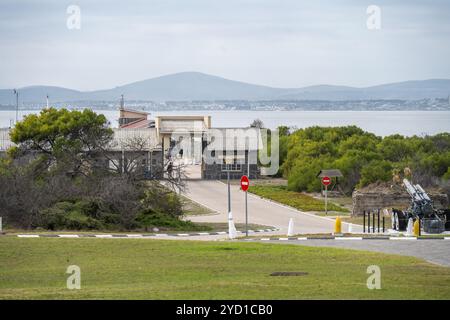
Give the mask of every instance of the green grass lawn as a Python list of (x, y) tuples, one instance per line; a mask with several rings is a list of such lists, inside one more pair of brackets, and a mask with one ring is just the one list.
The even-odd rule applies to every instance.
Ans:
[[(440, 267), (415, 258), (331, 248), (308, 247), (292, 245), (233, 242), (206, 242), (134, 239), (64, 239), (44, 238), (26, 239), (4, 236), (0, 238), (0, 299), (204, 299), (310, 299), (314, 298), (339, 299), (450, 299), (450, 268)], [(81, 290), (68, 290), (66, 286), (66, 268), (70, 265), (78, 265), (81, 269)], [(368, 265), (380, 265), (382, 275), (381, 290), (369, 290), (366, 286)], [(300, 271), (309, 274), (296, 277), (270, 276), (271, 272)]]
[[(287, 190), (285, 186), (261, 185), (253, 185), (255, 186), (250, 186), (249, 190), (250, 192), (262, 197), (267, 198), (303, 211), (325, 211), (324, 201), (317, 199), (305, 194), (297, 192)], [(341, 206), (331, 203), (333, 202), (328, 201), (328, 211), (344, 212), (347, 213), (348, 211), (347, 209)]]

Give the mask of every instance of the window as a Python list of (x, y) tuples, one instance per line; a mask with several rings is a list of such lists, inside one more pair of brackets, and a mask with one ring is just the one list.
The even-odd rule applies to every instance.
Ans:
[(237, 163), (238, 164), (221, 164), (221, 171), (242, 171), (242, 165)]

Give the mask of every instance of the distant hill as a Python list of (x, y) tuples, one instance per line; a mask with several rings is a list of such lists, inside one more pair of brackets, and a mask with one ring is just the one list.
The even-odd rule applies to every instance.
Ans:
[[(196, 72), (183, 72), (136, 82), (110, 89), (85, 92), (58, 87), (42, 86), (32, 86), (19, 89), (21, 103), (43, 103), (48, 93), (52, 102), (91, 101), (114, 101), (119, 99), (120, 95), (124, 94), (127, 100), (164, 101), (210, 100), (329, 100), (333, 101), (383, 99), (417, 100), (428, 98), (446, 98), (450, 93), (450, 79), (437, 79), (408, 81), (361, 88), (350, 87), (346, 86), (320, 85), (301, 88), (276, 88), (230, 80), (219, 77)], [(12, 89), (1, 89), (0, 94), (0, 105), (15, 105), (15, 100)]]
[[(79, 91), (53, 86), (29, 86), (22, 88), (18, 89), (19, 93), (19, 98), (20, 102), (28, 102), (26, 103), (35, 102), (45, 102), (47, 94), (51, 97), (52, 101), (74, 101), (80, 98), (83, 93)], [(0, 89), (0, 104), (7, 105), (15, 105), (16, 103), (15, 96), (12, 89)]]

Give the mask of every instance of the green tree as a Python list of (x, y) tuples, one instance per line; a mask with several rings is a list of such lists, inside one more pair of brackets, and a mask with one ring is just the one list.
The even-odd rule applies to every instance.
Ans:
[(392, 171), (393, 167), (391, 162), (385, 160), (377, 161), (379, 160), (374, 160), (366, 166), (361, 169), (361, 178), (358, 185), (360, 187), (373, 183), (380, 181), (388, 181), (392, 179)]
[(357, 186), (362, 186), (379, 181), (387, 181), (392, 179), (392, 170), (408, 167), (412, 169), (414, 181), (425, 186), (437, 183), (442, 178), (448, 177), (448, 169), (450, 165), (450, 133), (443, 133), (432, 136), (418, 137), (419, 136), (406, 137), (399, 135), (393, 135), (383, 138), (374, 135), (354, 126), (345, 127), (312, 127), (298, 130), (285, 137), (286, 141), (279, 144), (283, 161), (280, 171), (287, 180), (289, 189), (297, 191), (320, 191), (320, 185), (316, 176), (317, 172), (322, 169), (340, 169), (344, 176), (340, 181), (341, 186), (346, 192), (350, 192)]
[(70, 111), (66, 109), (59, 109), (52, 108), (43, 110), (38, 114), (32, 114), (25, 117), (22, 121), (18, 122), (11, 132), (11, 140), (19, 146), (9, 154), (16, 156), (22, 154), (31, 153), (38, 156), (38, 159), (45, 164), (45, 169), (65, 166), (68, 171), (75, 175), (81, 173), (86, 169), (86, 165), (91, 167), (96, 157), (111, 142), (113, 135), (113, 131), (108, 127), (108, 123), (104, 115), (99, 115), (88, 109), (81, 111)]

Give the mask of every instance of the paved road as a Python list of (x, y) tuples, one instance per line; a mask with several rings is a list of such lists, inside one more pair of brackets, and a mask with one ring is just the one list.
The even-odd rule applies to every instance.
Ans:
[[(249, 223), (271, 226), (281, 229), (276, 234), (286, 234), (288, 229), (288, 224), (291, 217), (294, 221), (294, 232), (299, 234), (314, 233), (329, 233), (334, 231), (334, 220), (328, 218), (316, 216), (283, 206), (273, 202), (262, 199), (249, 193), (248, 197), (249, 219)], [(227, 193), (227, 185), (218, 181), (211, 181), (199, 180), (197, 181), (189, 181), (187, 187), (186, 196), (191, 199), (219, 213), (218, 214), (207, 216), (194, 216), (188, 218), (195, 222), (228, 222)], [(231, 191), (232, 205), (231, 207), (234, 221), (240, 223), (245, 223), (245, 199), (244, 194), (237, 185), (231, 185)], [(352, 230), (355, 232), (362, 231), (361, 228), (354, 225)], [(347, 229), (348, 225), (344, 223), (343, 228), (344, 233)]]
[[(334, 247), (380, 252), (418, 257), (434, 263), (450, 267), (450, 240), (424, 240), (406, 241), (384, 240), (351, 240), (347, 241), (337, 240), (303, 240), (301, 241), (282, 241), (274, 243), (287, 243), (311, 246)], [(256, 196), (248, 194), (249, 212), (249, 222), (269, 226), (273, 226), (281, 229), (275, 234), (286, 234), (290, 217), (294, 219), (294, 232), (299, 234), (316, 233), (331, 233), (334, 229), (334, 220), (309, 214), (268, 201)], [(203, 222), (227, 222), (227, 186), (219, 181), (189, 181), (186, 196), (199, 203), (219, 213), (207, 216), (190, 216), (191, 221)], [(239, 186), (231, 186), (232, 206), (233, 217), (235, 222), (245, 222), (245, 205), (243, 192), (239, 190)], [(353, 225), (353, 232), (362, 232), (361, 227)], [(347, 231), (348, 225), (343, 223), (343, 231)], [(217, 237), (213, 240), (218, 240), (222, 237)], [(210, 240), (203, 237), (202, 240)]]
[(337, 240), (305, 240), (303, 241), (289, 241), (277, 242), (310, 246), (329, 247), (335, 247), (351, 249), (363, 250), (395, 254), (418, 257), (433, 263), (450, 267), (450, 240), (414, 240), (410, 241), (380, 240), (351, 240), (347, 241)]

